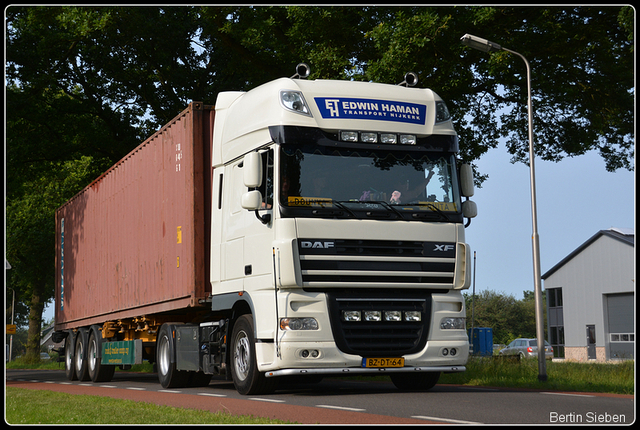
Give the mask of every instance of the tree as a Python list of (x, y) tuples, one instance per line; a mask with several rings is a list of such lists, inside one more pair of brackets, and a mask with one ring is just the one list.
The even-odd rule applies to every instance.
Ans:
[[(487, 327), (492, 328), (494, 343), (507, 344), (518, 337), (531, 338), (536, 338), (535, 303), (533, 291), (524, 291), (524, 300), (516, 300), (514, 296), (489, 290), (484, 290), (480, 293), (475, 295), (475, 299), (470, 293), (464, 293), (466, 309), (467, 328), (471, 328), (473, 310), (473, 327)], [(546, 332), (546, 323), (544, 326)]]
[(633, 170), (634, 144), (633, 114), (634, 92), (634, 68), (631, 8), (597, 7), (543, 7), (399, 8), (387, 19), (371, 30), (370, 37), (375, 41), (380, 57), (368, 63), (367, 78), (388, 81), (392, 74), (404, 69), (416, 72), (449, 103), (467, 160), (472, 162), (496, 144), (496, 138), (508, 137), (508, 149), (516, 161), (526, 161), (528, 157), (527, 115), (525, 69), (521, 60), (504, 51), (488, 54), (462, 47), (459, 40), (463, 34), (470, 33), (491, 40), (522, 54), (530, 61), (532, 69), (536, 153), (546, 160), (554, 161), (583, 154), (591, 150), (598, 150), (605, 161), (607, 170), (613, 171), (619, 168)]
[(467, 32), (490, 39), (524, 54), (533, 66), (536, 152), (549, 161), (598, 149), (608, 170), (633, 169), (633, 109), (634, 105), (633, 10), (629, 7), (271, 7), (110, 7), (10, 7), (6, 11), (7, 255), (14, 267), (10, 282), (23, 303), (30, 303), (33, 324), (44, 303), (53, 295), (53, 215), (55, 208), (180, 112), (191, 99), (213, 104), (220, 90), (248, 90), (274, 78), (292, 75), (296, 63), (306, 61), (312, 66), (311, 78), (335, 78), (398, 83), (410, 69), (420, 74), (420, 86), (433, 88), (448, 102), (460, 137), (462, 159), (473, 163), (505, 136), (514, 161), (527, 161), (526, 96), (523, 65), (506, 53), (482, 54), (462, 47), (458, 39)]
[(15, 290), (17, 322), (24, 321), (24, 309), (20, 304), (27, 303), (28, 317), (27, 359), (39, 360), (41, 320), (45, 304), (53, 297), (55, 277), (54, 255), (55, 237), (54, 211), (112, 163), (110, 158), (82, 154), (92, 152), (78, 142), (98, 142), (102, 131), (90, 126), (90, 119), (85, 123), (80, 115), (59, 115), (58, 112), (74, 111), (72, 99), (63, 95), (55, 95), (48, 91), (44, 97), (34, 97), (28, 89), (23, 91), (11, 86), (7, 91), (7, 99), (13, 109), (7, 111), (7, 164), (10, 168), (7, 174), (6, 223), (6, 257), (12, 266), (7, 281), (8, 291)]

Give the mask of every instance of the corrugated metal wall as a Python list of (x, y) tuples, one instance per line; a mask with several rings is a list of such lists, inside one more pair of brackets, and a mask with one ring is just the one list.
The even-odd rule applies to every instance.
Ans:
[(58, 210), (56, 214), (57, 234), (56, 330), (103, 322), (107, 320), (138, 316), (195, 306), (210, 293), (209, 274), (211, 171), (211, 141), (214, 110), (200, 102), (193, 102), (189, 107)]

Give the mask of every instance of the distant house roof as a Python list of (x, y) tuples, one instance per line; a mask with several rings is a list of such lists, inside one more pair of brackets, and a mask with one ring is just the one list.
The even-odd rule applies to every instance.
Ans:
[(607, 236), (627, 244), (633, 247), (635, 243), (635, 237), (634, 230), (630, 229), (611, 228), (607, 230), (601, 230), (595, 234), (585, 242), (568, 255), (562, 260), (545, 273), (542, 275), (542, 279), (546, 279), (594, 242), (602, 236)]

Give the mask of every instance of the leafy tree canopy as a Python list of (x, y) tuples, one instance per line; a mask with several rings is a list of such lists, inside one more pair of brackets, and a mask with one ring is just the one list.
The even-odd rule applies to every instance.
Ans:
[(599, 151), (608, 170), (633, 169), (633, 102), (634, 98), (633, 13), (631, 7), (275, 7), (10, 7), (7, 11), (7, 79), (20, 91), (61, 91), (78, 101), (82, 112), (103, 123), (109, 133), (94, 147), (116, 159), (181, 111), (191, 99), (214, 104), (217, 93), (226, 90), (247, 90), (272, 79), (293, 74), (295, 64), (304, 60), (312, 66), (312, 78), (336, 78), (398, 83), (406, 71), (418, 72), (421, 86), (432, 88), (448, 102), (460, 134), (464, 160), (472, 162), (497, 144), (497, 138), (506, 137), (514, 160), (525, 161), (528, 155), (525, 67), (521, 60), (506, 52), (487, 54), (461, 46), (459, 38), (466, 33), (479, 35), (523, 54), (532, 65), (537, 155), (553, 161), (595, 150)]
[(461, 159), (473, 163), (505, 137), (514, 161), (528, 161), (526, 70), (521, 60), (506, 52), (487, 54), (461, 46), (460, 39), (466, 32), (486, 38), (525, 55), (532, 66), (536, 155), (554, 161), (598, 150), (607, 170), (634, 169), (634, 58), (633, 9), (629, 7), (283, 7), (216, 7), (12, 6), (5, 9), (6, 41), (6, 163), (7, 256), (14, 268), (7, 280), (22, 302), (30, 304), (32, 323), (54, 292), (53, 210), (181, 111), (194, 99), (213, 105), (220, 90), (247, 90), (275, 78), (292, 75), (297, 62), (307, 62), (313, 70), (310, 79), (345, 79), (398, 83), (408, 70), (420, 76), (419, 86), (432, 88), (447, 101), (460, 137)]

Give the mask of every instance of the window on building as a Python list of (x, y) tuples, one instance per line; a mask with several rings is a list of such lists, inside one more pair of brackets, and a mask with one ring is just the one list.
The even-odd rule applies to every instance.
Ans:
[(546, 295), (548, 306), (548, 315), (547, 313), (549, 328), (549, 342), (553, 348), (555, 357), (564, 357), (564, 332), (563, 309), (563, 305), (562, 288), (551, 288), (546, 290)]

